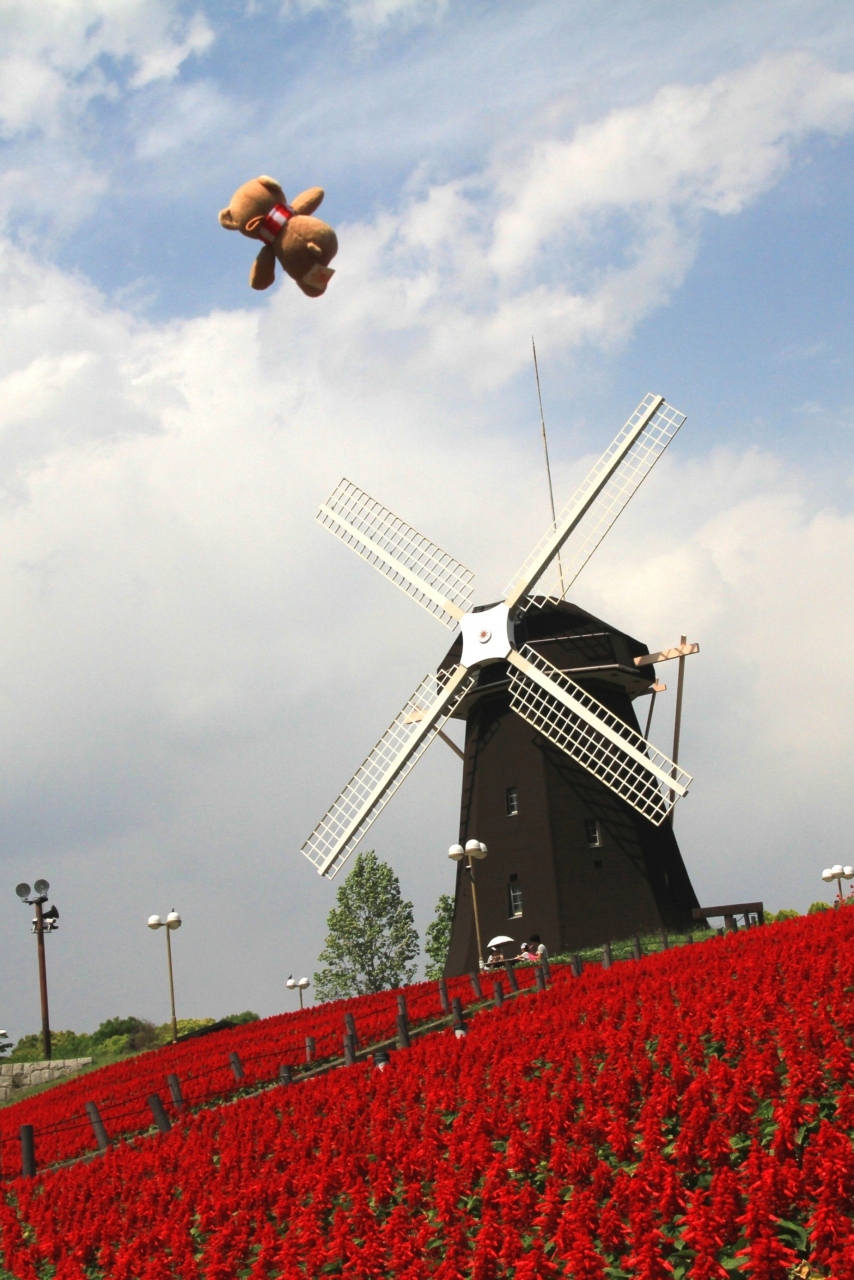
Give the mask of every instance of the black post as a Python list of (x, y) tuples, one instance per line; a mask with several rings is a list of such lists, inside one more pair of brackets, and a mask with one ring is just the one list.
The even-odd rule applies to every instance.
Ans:
[(512, 964), (508, 964), (505, 966), (510, 989), (515, 992), (519, 991), (518, 981)]
[(461, 998), (455, 995), (452, 999), (453, 1024), (455, 1029), (461, 1028), (465, 1030), (465, 1020)]
[(306, 1062), (311, 1063), (314, 1059), (316, 1047), (314, 1037), (306, 1035), (305, 1040)]
[(239, 1083), (245, 1078), (245, 1074), (240, 1057), (237, 1051), (233, 1051), (229, 1053), (229, 1060), (236, 1082)]
[(643, 954), (640, 938), (639, 934), (634, 934), (632, 938), (632, 948), (633, 958), (636, 960), (640, 960)]
[(574, 953), (571, 959), (571, 969), (573, 976), (577, 978), (580, 977), (583, 972), (584, 965), (582, 957), (579, 953)]
[(450, 1008), (446, 982), (444, 978), (440, 978), (438, 981), (438, 987), (440, 1002), (443, 1013), (447, 1014)]
[(279, 1084), (286, 1086), (292, 1084), (292, 1068), (287, 1064), (280, 1064), (278, 1074)]
[(410, 1047), (410, 1041), (408, 1017), (404, 1012), (397, 1015), (398, 1038), (399, 1047), (402, 1049)]
[(41, 897), (37, 896), (35, 902), (39, 974), (43, 1043), (44, 1053), (47, 1060), (52, 1060), (52, 1049), (49, 1019), (45, 948), (44, 943), (44, 923)]
[(355, 1065), (356, 1059), (354, 1038), (350, 1032), (346, 1032), (343, 1037), (343, 1051), (344, 1065)]
[(603, 944), (602, 951), (602, 969), (605, 970), (609, 969), (613, 964), (610, 941)]
[(661, 944), (661, 948), (664, 952), (669, 949), (669, 942), (668, 937), (666, 931), (662, 928), (660, 932)]
[(498, 1008), (502, 1006), (504, 998), (502, 982), (500, 978), (495, 978), (493, 985), (493, 995), (495, 1007)]
[(184, 1107), (184, 1101), (178, 1076), (174, 1073), (170, 1073), (165, 1077), (168, 1084), (173, 1102), (179, 1109)]
[(166, 1112), (159, 1094), (154, 1093), (147, 1098), (147, 1102), (152, 1113), (157, 1127), (161, 1133), (168, 1133), (171, 1129), (171, 1122)]
[(535, 975), (536, 989), (541, 992), (546, 991), (546, 984), (544, 971), (542, 965), (537, 965), (535, 968)]
[(398, 993), (397, 998), (397, 1003), (398, 1013), (408, 1017), (407, 1003), (405, 995), (402, 993)]
[(110, 1142), (96, 1103), (93, 1101), (85, 1102), (85, 1108), (89, 1117), (98, 1146), (101, 1151), (105, 1150), (109, 1147)]
[(474, 995), (478, 999), (483, 999), (483, 992), (480, 980), (480, 975), (476, 972), (472, 972), (470, 975), (470, 979)]
[(358, 1045), (358, 1038), (354, 1015), (350, 1012), (345, 1012), (344, 1019), (347, 1032), (352, 1036), (354, 1045)]
[(36, 1165), (34, 1141), (34, 1129), (32, 1125), (26, 1124), (20, 1127), (22, 1174), (26, 1177), (33, 1177), (36, 1173)]
[(686, 935), (685, 942), (688, 944), (693, 944), (694, 940), (692, 932)]

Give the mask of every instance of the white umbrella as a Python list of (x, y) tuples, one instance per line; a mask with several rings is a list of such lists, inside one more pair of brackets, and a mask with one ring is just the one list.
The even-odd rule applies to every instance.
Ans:
[(488, 949), (490, 949), (507, 944), (514, 944), (514, 939), (505, 935), (494, 937), (488, 944)]

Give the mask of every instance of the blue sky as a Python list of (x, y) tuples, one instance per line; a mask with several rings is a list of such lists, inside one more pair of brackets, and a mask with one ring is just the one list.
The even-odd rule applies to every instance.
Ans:
[[(179, 5), (166, 0), (86, 0), (0, 3), (0, 321), (0, 658), (3, 969), (1, 1024), (17, 1035), (35, 1026), (34, 956), (13, 884), (45, 874), (54, 883), (63, 926), (50, 940), (55, 1023), (83, 1028), (132, 1010), (163, 1020), (162, 956), (144, 918), (178, 906), (179, 1013), (286, 1008), (283, 978), (313, 969), (334, 892), (297, 853), (301, 842), (450, 638), (315, 526), (314, 509), (345, 473), (477, 571), (479, 600), (493, 599), (548, 519), (529, 343), (536, 333), (559, 503), (649, 389), (690, 415), (673, 447), (577, 584), (575, 599), (658, 648), (686, 632), (703, 647), (689, 672), (682, 760), (697, 778), (676, 825), (699, 895), (804, 907), (822, 892), (821, 867), (849, 857), (852, 680), (843, 651), (852, 625), (852, 204), (854, 200), (854, 20), (843, 5), (810, 3), (434, 3), (411, 0)], [(216, 216), (239, 183), (266, 171), (290, 194), (319, 183), (341, 247), (327, 295), (309, 301), (287, 281), (258, 296), (247, 285), (252, 246), (219, 228)], [(454, 756), (436, 744), (375, 826), (370, 842), (396, 866), (423, 928), (451, 876), (443, 851), (455, 836), (459, 779)], [(673, 691), (660, 700), (651, 737), (668, 746)]]

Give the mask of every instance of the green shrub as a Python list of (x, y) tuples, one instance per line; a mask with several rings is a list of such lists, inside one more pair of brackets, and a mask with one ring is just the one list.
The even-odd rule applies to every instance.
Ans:
[(812, 903), (808, 909), (807, 914), (814, 914), (833, 909), (827, 902), (821, 901), (817, 901)]

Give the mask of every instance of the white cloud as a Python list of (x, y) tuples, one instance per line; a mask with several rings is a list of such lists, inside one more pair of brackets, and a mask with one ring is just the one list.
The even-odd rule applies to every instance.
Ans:
[(376, 287), (364, 289), (345, 316), (347, 325), (358, 319), (370, 330), (417, 335), (422, 361), (433, 368), (472, 370), (483, 385), (494, 386), (513, 375), (527, 358), (527, 340), (534, 327), (544, 351), (584, 346), (611, 347), (625, 341), (639, 321), (667, 300), (695, 259), (703, 216), (731, 216), (755, 201), (779, 179), (790, 163), (794, 146), (815, 131), (838, 135), (854, 127), (854, 75), (836, 72), (805, 53), (771, 57), (706, 84), (667, 86), (642, 105), (617, 111), (575, 130), (569, 140), (555, 137), (532, 142), (530, 127), (474, 178), (441, 184), (411, 198), (396, 218), (384, 214), (371, 226), (343, 228), (342, 237), (362, 271), (370, 271)]
[(284, 0), (283, 10), (285, 14), (294, 13), (308, 13), (324, 10), (343, 13), (361, 33), (375, 32), (391, 25), (408, 27), (420, 22), (435, 21), (444, 14), (448, 7), (448, 0)]
[(189, 56), (203, 52), (213, 40), (213, 34), (200, 13), (182, 21), (176, 5), (166, 0), (80, 0), (72, 5), (60, 0), (44, 0), (36, 6), (21, 0), (2, 0), (0, 15), (4, 36), (0, 70), (0, 130), (5, 137), (32, 130), (51, 132), (61, 128), (68, 115), (77, 115), (94, 97), (114, 97), (124, 72), (135, 89), (159, 79), (172, 78)]

